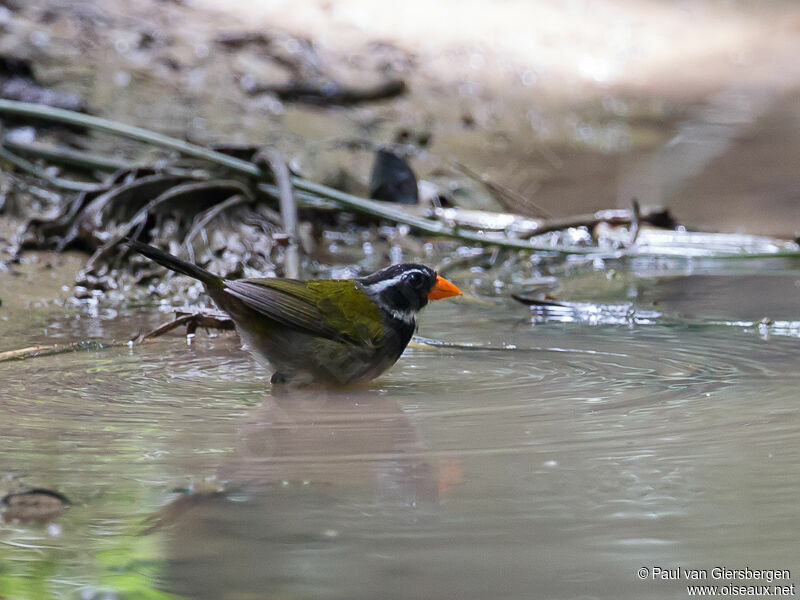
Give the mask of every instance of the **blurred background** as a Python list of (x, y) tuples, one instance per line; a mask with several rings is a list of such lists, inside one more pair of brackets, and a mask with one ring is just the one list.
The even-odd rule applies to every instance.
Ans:
[[(667, 205), (682, 222), (698, 228), (797, 236), (800, 188), (796, 168), (800, 154), (800, 8), (792, 1), (684, 0), (530, 2), (519, 0), (472, 2), (409, 0), (400, 4), (362, 0), (231, 0), (226, 2), (167, 0), (2, 0), (0, 54), (29, 60), (38, 84), (74, 94), (94, 113), (200, 142), (272, 143), (288, 154), (306, 177), (358, 193), (365, 192), (372, 157), (363, 144), (405, 142), (414, 148), (412, 164), (419, 178), (449, 185), (451, 158), (520, 194), (500, 208), (486, 195), (459, 199), (461, 204), (538, 215), (531, 201), (556, 217), (616, 206), (628, 207), (634, 195), (645, 205)], [(335, 103), (302, 94), (309, 91), (338, 92)]]

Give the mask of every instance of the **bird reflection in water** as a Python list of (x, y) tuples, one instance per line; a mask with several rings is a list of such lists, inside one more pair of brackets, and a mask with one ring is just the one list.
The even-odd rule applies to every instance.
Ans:
[[(444, 495), (458, 485), (461, 475), (457, 461), (429, 462), (421, 436), (400, 407), (397, 396), (390, 398), (378, 391), (334, 392), (291, 391), (279, 396), (269, 396), (242, 422), (238, 448), (230, 460), (219, 469), (218, 478), (225, 486), (182, 497), (150, 520), (150, 530), (163, 529), (170, 533), (167, 584), (171, 591), (195, 598), (220, 598), (231, 589), (261, 593), (268, 591), (292, 594), (315, 587), (350, 593), (358, 558), (383, 556), (412, 530), (417, 531), (421, 522), (437, 518), (436, 508)], [(373, 593), (386, 582), (379, 569), (361, 583), (369, 589), (368, 579), (375, 576)]]

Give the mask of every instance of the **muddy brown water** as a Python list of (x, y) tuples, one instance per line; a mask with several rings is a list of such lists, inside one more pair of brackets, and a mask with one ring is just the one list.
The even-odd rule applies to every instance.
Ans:
[[(363, 391), (273, 396), (265, 373), (241, 349), (233, 334), (199, 335), (190, 346), (178, 335), (144, 346), (60, 355), (0, 364), (0, 450), (7, 489), (22, 484), (57, 488), (73, 502), (65, 515), (46, 525), (11, 523), (0, 526), (0, 596), (11, 598), (684, 598), (686, 583), (638, 578), (640, 568), (744, 568), (796, 570), (800, 448), (798, 390), (800, 265), (790, 260), (752, 262), (708, 261), (665, 271), (619, 267), (630, 277), (628, 289), (608, 289), (606, 304), (582, 304), (572, 311), (538, 312), (500, 298), (435, 303), (424, 312), (419, 333), (432, 338), (494, 349), (410, 347), (396, 366)], [(166, 318), (154, 306), (91, 310), (51, 304), (34, 310), (10, 297), (3, 297), (3, 349), (46, 340), (123, 339)], [(13, 278), (40, 294), (65, 295), (53, 270), (38, 260)], [(176, 489), (197, 488), (194, 496), (182, 497)]]
[[(654, 568), (706, 568), (710, 585), (765, 583), (712, 578), (712, 568), (789, 569), (791, 585), (799, 574), (800, 410), (797, 405), (800, 350), (800, 264), (788, 260), (652, 261), (563, 269), (562, 296), (578, 303), (569, 309), (531, 310), (501, 295), (436, 303), (422, 315), (421, 336), (483, 348), (410, 347), (396, 366), (363, 391), (273, 396), (268, 377), (229, 334), (198, 335), (190, 346), (179, 334), (145, 346), (66, 354), (0, 365), (0, 495), (33, 486), (58, 490), (72, 501), (65, 514), (48, 523), (0, 523), (0, 598), (136, 599), (687, 598), (686, 582), (653, 579)], [(631, 195), (670, 206), (683, 222), (712, 229), (796, 235), (800, 218), (796, 166), (800, 142), (797, 8), (778, 1), (750, 16), (735, 2), (685, 4), (631, 3), (603, 18), (604, 3), (577, 3), (547, 36), (550, 20), (526, 20), (520, 59), (512, 46), (508, 58), (478, 43), (416, 47), (416, 36), (397, 35), (400, 56), (419, 56), (420, 71), (405, 72), (413, 92), (396, 102), (347, 111), (310, 109), (244, 96), (236, 78), (256, 67), (259, 49), (227, 54), (213, 44), (218, 31), (282, 27), (248, 12), (208, 16), (204, 4), (82, 0), (62, 4), (36, 0), (11, 13), (5, 48), (32, 49), (40, 77), (83, 95), (104, 116), (197, 141), (275, 143), (315, 181), (328, 180), (343, 167), (354, 180), (367, 181), (372, 155), (332, 151), (333, 140), (365, 137), (386, 143), (402, 128), (433, 132), (432, 147), (411, 161), (420, 178), (432, 178), (450, 155), (544, 205), (557, 216), (629, 204)], [(62, 341), (127, 339), (167, 319), (154, 305), (72, 305), (69, 286), (85, 257), (29, 255), (22, 266), (0, 271), (0, 350)], [(616, 84), (574, 79), (527, 41), (539, 41), (574, 66), (605, 55), (593, 36), (617, 39), (604, 25), (629, 27)], [(312, 29), (324, 60), (336, 64), (382, 36), (357, 31), (358, 44), (336, 52), (342, 16), (320, 4), (332, 17)], [(91, 149), (133, 159), (142, 151), (111, 137), (95, 136)], [(635, 60), (642, 49), (662, 47), (648, 36), (692, 51), (672, 59)], [(466, 289), (492, 290), (492, 283), (474, 288), (463, 271), (455, 281)], [(139, 34), (153, 31), (155, 43), (136, 45)]]

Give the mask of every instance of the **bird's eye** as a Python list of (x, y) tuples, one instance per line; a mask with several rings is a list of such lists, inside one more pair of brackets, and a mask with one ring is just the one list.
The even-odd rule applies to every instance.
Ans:
[(412, 272), (408, 275), (407, 280), (412, 287), (417, 288), (421, 287), (423, 283), (423, 279), (422, 275), (418, 272)]

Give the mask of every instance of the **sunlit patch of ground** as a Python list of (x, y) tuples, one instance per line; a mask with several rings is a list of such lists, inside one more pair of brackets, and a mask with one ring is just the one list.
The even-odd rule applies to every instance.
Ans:
[(284, 27), (333, 50), (348, 51), (372, 39), (393, 43), (419, 55), (423, 70), (445, 82), (458, 83), (463, 77), (483, 84), (503, 86), (497, 91), (519, 93), (514, 87), (532, 88), (534, 96), (544, 91), (568, 98), (583, 97), (594, 83), (597, 95), (615, 85), (684, 98), (691, 94), (704, 92), (743, 76), (767, 81), (774, 75), (770, 69), (750, 69), (762, 47), (778, 38), (796, 38), (800, 29), (800, 11), (789, 3), (772, 2), (755, 5), (743, 2), (572, 1), (547, 3), (516, 0), (501, 2), (474, 2), (409, 0), (400, 6), (366, 0), (325, 0), (297, 3), (286, 0), (232, 0), (223, 6), (209, 0), (197, 0), (194, 5), (215, 14), (221, 13), (253, 28)]
[[(672, 205), (684, 218), (706, 227), (794, 234), (800, 217), (786, 196), (795, 196), (799, 188), (790, 165), (800, 160), (800, 135), (791, 106), (796, 105), (800, 75), (800, 11), (793, 3), (699, 2), (567, 2), (563, 3), (412, 1), (396, 6), (362, 0), (305, 2), (233, 0), (221, 11), (254, 27), (278, 25), (313, 40), (323, 49), (344, 54), (362, 51), (367, 41), (382, 40), (414, 54), (418, 68), (411, 76), (417, 101), (431, 106), (430, 95), (458, 110), (442, 113), (442, 106), (431, 109), (441, 131), (435, 150), (455, 154), (525, 193), (538, 196), (536, 202), (568, 212), (616, 204), (626, 205), (634, 194), (646, 202)], [(731, 125), (721, 142), (704, 130), (691, 142), (718, 147), (700, 156), (686, 152), (688, 165), (675, 165), (658, 153), (659, 146), (675, 142), (682, 120), (690, 131), (720, 123)], [(478, 123), (478, 135), (459, 126), (466, 114)], [(214, 2), (199, 0), (196, 5), (212, 12), (221, 10)], [(656, 171), (645, 159), (652, 150)], [(717, 99), (719, 93), (729, 96), (722, 104)]]

